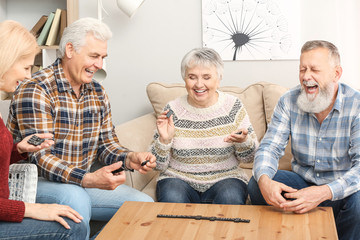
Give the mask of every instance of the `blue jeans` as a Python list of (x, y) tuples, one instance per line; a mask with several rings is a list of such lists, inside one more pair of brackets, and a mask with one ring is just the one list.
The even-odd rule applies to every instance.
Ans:
[(193, 203), (223, 204), (236, 204), (240, 205), (245, 204), (247, 196), (247, 185), (242, 181), (238, 179), (231, 178), (220, 181), (213, 185), (211, 188), (204, 192), (199, 192), (192, 188), (189, 184), (184, 181), (177, 178), (169, 178), (161, 180), (157, 183), (156, 195), (159, 202)]
[(24, 218), (21, 223), (7, 222), (0, 222), (0, 239), (15, 239), (38, 240), (50, 240), (48, 239), (57, 240), (63, 239), (70, 240), (82, 240), (86, 238), (87, 231), (86, 226), (84, 222), (76, 223), (71, 220), (67, 218), (64, 218), (68, 223), (71, 229), (65, 229), (60, 223), (51, 221), (42, 221), (29, 218)]
[[(323, 202), (318, 206), (323, 206), (332, 207), (336, 223), (337, 230), (339, 239), (354, 240), (360, 239), (360, 232), (357, 227), (360, 226), (360, 191), (359, 191), (343, 199), (335, 201), (328, 200)], [(272, 180), (283, 183), (286, 185), (296, 189), (302, 189), (314, 185), (314, 184), (307, 182), (299, 175), (293, 172), (289, 171), (282, 170), (278, 170), (276, 174)], [(248, 185), (248, 190), (251, 200), (252, 204), (257, 205), (265, 205), (267, 204), (262, 195), (257, 183), (252, 176)]]
[(90, 220), (109, 221), (112, 217), (125, 201), (134, 201), (153, 202), (153, 199), (149, 196), (124, 184), (119, 186), (114, 190), (105, 190), (94, 188), (84, 188), (78, 185), (61, 183), (48, 181), (43, 178), (39, 178), (38, 183), (36, 202), (43, 203), (56, 203), (70, 206), (75, 210), (83, 217), (83, 221), (87, 227), (87, 235), (86, 239), (88, 239), (90, 234), (90, 228), (89, 224)]

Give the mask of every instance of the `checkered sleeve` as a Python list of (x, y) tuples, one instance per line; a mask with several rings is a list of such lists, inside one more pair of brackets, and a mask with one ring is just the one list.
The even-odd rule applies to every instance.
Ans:
[(334, 201), (338, 200), (343, 199), (360, 190), (360, 180), (359, 176), (360, 168), (360, 113), (352, 120), (351, 128), (350, 143), (350, 147), (348, 153), (351, 159), (351, 168), (344, 175), (329, 183), (328, 186), (330, 187), (332, 194), (332, 200)]
[(97, 156), (99, 161), (106, 165), (109, 165), (116, 162), (125, 160), (129, 150), (120, 144), (115, 132), (115, 128), (112, 123), (111, 106), (108, 97), (103, 88), (102, 88), (104, 109), (101, 120), (102, 121), (101, 126), (99, 140), (99, 147)]
[(280, 99), (274, 111), (271, 122), (265, 135), (261, 142), (259, 147), (257, 151), (256, 151), (253, 170), (253, 175), (257, 182), (263, 173), (267, 175), (272, 179), (275, 175), (278, 168), (279, 160), (284, 154), (285, 148), (289, 140), (290, 132), (290, 113), (289, 104), (286, 100), (286, 94), (280, 98)]
[[(53, 133), (56, 140), (55, 131), (55, 125), (53, 121), (55, 111), (54, 110), (54, 106), (49, 95), (50, 93), (31, 80), (24, 83), (18, 89), (14, 96), (10, 106), (11, 110), (9, 115), (8, 126), (14, 137), (15, 141), (18, 141), (27, 136), (36, 133)], [(38, 151), (30, 154), (30, 160), (38, 165), (40, 173), (42, 176), (52, 181), (58, 182), (71, 183), (80, 185), (86, 171), (76, 167), (70, 163), (57, 157), (55, 144), (49, 148)]]

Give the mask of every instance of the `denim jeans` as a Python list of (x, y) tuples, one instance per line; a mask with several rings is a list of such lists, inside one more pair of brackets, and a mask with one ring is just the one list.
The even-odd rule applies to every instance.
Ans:
[[(360, 232), (357, 227), (360, 226), (360, 191), (359, 191), (343, 199), (335, 201), (328, 200), (323, 202), (318, 206), (325, 206), (332, 207), (336, 223), (337, 230), (339, 239), (354, 240), (360, 239)], [(301, 176), (293, 172), (282, 170), (278, 170), (276, 174), (273, 179), (278, 182), (284, 183), (286, 185), (296, 189), (300, 189), (308, 187), (314, 185), (314, 184), (306, 182)], [(252, 204), (257, 205), (265, 205), (267, 204), (262, 195), (257, 183), (252, 176), (248, 185), (248, 190)]]
[(94, 188), (83, 188), (77, 185), (54, 182), (48, 181), (43, 178), (39, 178), (38, 183), (36, 202), (43, 203), (56, 203), (70, 206), (75, 210), (83, 217), (83, 221), (87, 227), (87, 235), (86, 239), (88, 239), (90, 234), (90, 228), (89, 224), (90, 220), (109, 221), (112, 217), (125, 201), (134, 201), (153, 202), (153, 199), (149, 196), (124, 184), (119, 186), (114, 190), (105, 190)]
[(24, 218), (21, 223), (9, 222), (0, 222), (0, 239), (7, 239), (5, 240), (14, 239), (37, 240), (58, 240), (62, 239), (71, 240), (82, 240), (86, 238), (87, 231), (86, 226), (84, 222), (76, 223), (71, 220), (67, 218), (64, 218), (68, 223), (71, 229), (65, 229), (60, 223), (52, 221), (42, 221), (28, 218)]
[(182, 180), (177, 178), (169, 178), (161, 180), (157, 183), (156, 195), (159, 202), (166, 202), (189, 203), (198, 203), (221, 204), (236, 204), (240, 205), (245, 204), (247, 196), (247, 185), (242, 181), (238, 179), (231, 178), (220, 181), (213, 185), (211, 188), (204, 192), (199, 192), (192, 188), (189, 184)]

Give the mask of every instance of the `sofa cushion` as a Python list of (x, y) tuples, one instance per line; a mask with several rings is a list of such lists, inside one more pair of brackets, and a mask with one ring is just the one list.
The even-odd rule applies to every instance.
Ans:
[[(133, 151), (139, 152), (143, 152), (148, 151), (156, 128), (156, 118), (154, 113), (150, 113), (117, 126), (116, 125), (115, 131), (121, 145)], [(150, 181), (157, 178), (158, 172), (156, 171), (152, 171), (146, 174), (141, 174), (136, 171), (132, 173), (128, 171), (126, 173), (127, 175), (125, 184), (135, 188), (141, 191), (144, 191), (148, 188), (155, 188), (151, 185), (147, 186)], [(153, 194), (148, 194), (154, 199), (155, 191), (147, 190)]]
[(186, 94), (187, 94), (187, 92), (184, 86), (184, 83), (177, 83), (169, 84), (154, 82), (149, 84), (148, 85), (146, 89), (147, 93), (147, 94), (156, 115), (157, 116), (159, 116), (163, 110), (163, 109), (168, 102)]
[[(269, 124), (271, 120), (273, 113), (274, 109), (276, 106), (279, 99), (288, 89), (282, 86), (275, 84), (269, 84), (264, 87), (263, 92), (264, 107), (265, 111), (266, 123)], [(292, 158), (291, 149), (291, 142), (289, 139), (289, 143), (286, 148), (284, 156), (280, 159), (279, 164), (279, 169), (286, 170), (291, 170), (291, 162)]]
[(288, 89), (282, 86), (274, 84), (269, 84), (263, 89), (263, 93), (264, 107), (265, 111), (266, 123), (269, 124), (271, 120), (274, 109), (276, 106), (279, 99)]
[[(241, 99), (244, 104), (249, 116), (251, 122), (259, 140), (260, 141), (265, 133), (266, 129), (266, 123), (262, 92), (265, 83), (257, 83), (251, 85), (244, 89), (239, 87), (232, 86), (220, 87), (220, 91), (233, 95)], [(167, 84), (154, 82), (147, 85), (147, 93), (148, 97), (157, 116), (163, 111), (163, 109), (168, 102), (176, 98), (188, 94), (183, 83)]]

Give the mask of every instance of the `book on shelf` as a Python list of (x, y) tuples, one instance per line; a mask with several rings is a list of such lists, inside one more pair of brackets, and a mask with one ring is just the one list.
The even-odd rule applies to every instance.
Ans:
[(37, 66), (35, 65), (40, 66), (42, 65), (42, 53), (41, 52), (39, 53), (35, 56), (34, 62), (34, 66)]
[(60, 26), (58, 36), (56, 41), (56, 45), (59, 45), (60, 40), (67, 25), (67, 11), (64, 9), (62, 9), (61, 12), (60, 22)]
[(38, 45), (44, 45), (47, 39), (48, 33), (49, 35), (50, 28), (52, 24), (52, 22), (54, 18), (55, 13), (53, 12), (52, 11), (49, 15), (47, 20), (37, 40)]
[(31, 74), (33, 74), (42, 69), (42, 66), (38, 65), (34, 65), (33, 67), (32, 65)]
[(55, 44), (59, 30), (60, 24), (61, 9), (57, 9), (54, 16), (47, 38), (45, 45), (50, 46)]
[(48, 16), (44, 15), (40, 17), (40, 18), (33, 27), (30, 31), (35, 37), (38, 37), (41, 32), (42, 29), (46, 22), (48, 18)]

